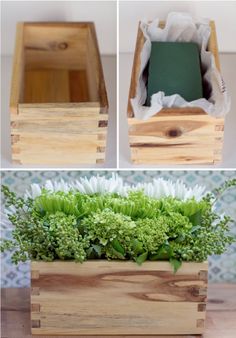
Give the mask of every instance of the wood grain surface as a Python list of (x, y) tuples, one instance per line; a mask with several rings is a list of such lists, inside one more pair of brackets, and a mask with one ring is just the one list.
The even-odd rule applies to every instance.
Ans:
[(22, 23), (17, 26), (16, 45), (16, 50), (14, 59), (10, 106), (11, 114), (11, 124), (12, 156), (13, 162), (21, 164), (58, 165), (92, 164), (101, 163), (105, 161), (106, 140), (108, 120), (108, 104), (106, 90), (94, 24), (90, 23), (47, 23)]
[[(184, 335), (166, 336), (160, 335), (151, 337), (166, 338), (229, 338), (235, 338), (236, 326), (235, 318), (236, 316), (236, 284), (209, 284), (208, 289), (208, 298), (206, 316), (206, 327), (203, 335)], [(2, 314), (2, 338), (42, 338), (69, 338), (69, 336), (35, 335), (32, 336), (30, 330), (30, 288), (10, 288), (10, 289), (1, 289), (2, 308), (1, 306)], [(139, 336), (129, 336), (131, 335), (119, 336), (117, 335), (112, 338), (122, 338), (141, 337)], [(147, 338), (147, 335), (140, 335), (144, 338)], [(87, 336), (76, 336), (81, 338)], [(89, 336), (90, 338), (94, 338), (96, 336)]]
[[(205, 113), (202, 109), (196, 108), (164, 108), (157, 114), (146, 120), (137, 120), (134, 115), (130, 99), (136, 96), (136, 91), (140, 68), (140, 55), (145, 39), (139, 26), (134, 57), (127, 111), (128, 116), (129, 134), (129, 139), (131, 151), (131, 159), (134, 164), (212, 164), (221, 161), (222, 157), (224, 123), (224, 119), (214, 118)], [(210, 23), (211, 31), (208, 48), (213, 54), (215, 58), (217, 68), (220, 70), (215, 24), (212, 20)], [(161, 21), (160, 26), (164, 27), (165, 23)]]
[(107, 335), (126, 334), (179, 334), (202, 333), (204, 329), (207, 288), (207, 263), (184, 263), (180, 270), (174, 275), (171, 265), (167, 262), (146, 262), (141, 267), (133, 262), (95, 260), (79, 264), (72, 262), (55, 261), (50, 263), (40, 262), (31, 262), (32, 277), (31, 310), (32, 332), (36, 334), (78, 334), (82, 335), (103, 334)]

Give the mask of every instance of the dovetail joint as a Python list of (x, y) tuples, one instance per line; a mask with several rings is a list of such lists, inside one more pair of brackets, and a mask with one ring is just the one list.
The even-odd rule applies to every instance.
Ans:
[(99, 164), (100, 164), (104, 163), (104, 159), (96, 159), (96, 163)]
[(98, 127), (102, 127), (103, 128), (108, 126), (108, 121), (106, 120), (100, 120), (98, 123)]
[(215, 131), (224, 131), (224, 125), (216, 125), (215, 127)]
[(31, 295), (40, 295), (40, 288), (38, 287), (32, 287), (31, 290)]
[(31, 273), (31, 279), (39, 279), (39, 271), (36, 270), (32, 270)]
[(205, 312), (206, 310), (206, 304), (204, 303), (199, 303), (198, 306), (198, 312)]
[(31, 327), (34, 328), (40, 328), (41, 327), (41, 323), (40, 320), (31, 320)]
[(31, 304), (31, 312), (38, 313), (40, 312), (40, 304)]
[(205, 323), (204, 319), (197, 319), (196, 323), (196, 327), (199, 328), (204, 328)]
[(99, 146), (97, 148), (97, 153), (104, 153), (105, 151), (105, 147)]
[(207, 281), (208, 275), (208, 271), (206, 270), (200, 270), (198, 276), (199, 274), (199, 279), (202, 280)]

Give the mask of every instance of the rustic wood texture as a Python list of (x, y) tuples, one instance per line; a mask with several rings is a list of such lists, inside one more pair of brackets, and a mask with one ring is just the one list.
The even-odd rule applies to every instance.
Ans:
[(13, 162), (21, 164), (67, 165), (104, 163), (105, 159), (108, 112), (108, 103), (104, 79), (96, 36), (95, 28), (93, 23), (62, 23), (23, 23), (18, 26), (16, 38), (16, 49), (12, 84), (11, 103), (11, 124), (12, 156)]
[(201, 334), (204, 329), (206, 296), (207, 292), (207, 263), (184, 263), (180, 270), (174, 275), (172, 268), (168, 262), (147, 262), (140, 266), (133, 262), (113, 262), (96, 260), (79, 264), (72, 262), (55, 261), (51, 263), (39, 262), (31, 262), (31, 269), (32, 273), (31, 282), (32, 289), (31, 296), (31, 317), (33, 334), (97, 335), (134, 334)]
[[(208, 284), (208, 300), (206, 308), (206, 323), (204, 333), (202, 336), (198, 335), (181, 335), (169, 336), (163, 335), (153, 336), (151, 337), (166, 338), (235, 338), (236, 325), (235, 321), (236, 313), (236, 303), (235, 299), (236, 291), (236, 284), (221, 284)], [(68, 338), (71, 336), (39, 335), (31, 335), (30, 308), (30, 289), (22, 288), (2, 289), (2, 338), (42, 338)], [(119, 336), (117, 335), (112, 338), (122, 338), (140, 337), (140, 335), (136, 336)], [(73, 336), (78, 338), (87, 337), (85, 336)], [(145, 338), (149, 337), (146, 335), (141, 335), (141, 337)], [(96, 336), (89, 336), (90, 338), (94, 338)], [(102, 335), (99, 337), (108, 337)]]
[(13, 66), (11, 83), (10, 104), (10, 110), (11, 114), (17, 114), (18, 112), (17, 106), (19, 101), (22, 99), (23, 93), (23, 88), (22, 84), (24, 80), (24, 48), (23, 44), (24, 32), (24, 26), (21, 22), (17, 24), (16, 35), (15, 49), (14, 53)]
[(20, 161), (25, 164), (32, 164), (45, 163), (53, 165), (63, 163), (67, 164), (82, 163), (92, 163), (96, 164), (98, 160), (105, 161), (105, 153), (108, 115), (100, 114), (100, 110), (99, 103), (89, 104), (77, 104), (69, 103), (68, 105), (62, 104), (56, 107), (52, 104), (41, 105), (39, 109), (37, 105), (25, 104), (19, 106), (19, 114), (15, 116), (11, 123), (12, 135), (12, 153), (14, 161)]
[[(224, 118), (214, 118), (205, 113), (204, 111), (198, 108), (167, 108), (163, 109), (157, 114), (146, 120), (137, 120), (134, 115), (130, 99), (136, 96), (136, 90), (140, 69), (140, 55), (145, 39), (139, 26), (134, 57), (127, 111), (128, 113), (129, 135), (129, 139), (131, 151), (131, 159), (134, 164), (213, 164), (221, 161), (222, 157), (224, 122)], [(220, 70), (215, 24), (212, 20), (210, 23), (211, 31), (208, 48), (213, 54), (215, 58), (217, 68)], [(160, 21), (160, 27), (164, 27), (165, 23)]]

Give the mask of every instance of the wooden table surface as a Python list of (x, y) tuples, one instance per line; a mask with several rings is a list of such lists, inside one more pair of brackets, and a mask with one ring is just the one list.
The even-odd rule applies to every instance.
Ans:
[[(207, 316), (205, 333), (202, 338), (236, 338), (236, 284), (210, 284), (208, 293)], [(2, 305), (2, 329), (1, 338), (28, 338), (32, 337), (30, 330), (30, 290), (22, 288), (14, 288), (10, 289), (2, 289), (1, 293)], [(35, 335), (34, 338), (68, 338), (68, 336), (41, 336)], [(160, 337), (164, 337), (168, 338), (172, 337), (179, 338), (195, 338), (201, 336), (188, 336), (157, 336)], [(114, 338), (121, 338), (121, 336), (111, 336)], [(83, 336), (73, 336), (74, 338), (78, 337), (82, 338)], [(148, 336), (140, 336), (144, 338)], [(130, 338), (135, 336), (129, 336)]]

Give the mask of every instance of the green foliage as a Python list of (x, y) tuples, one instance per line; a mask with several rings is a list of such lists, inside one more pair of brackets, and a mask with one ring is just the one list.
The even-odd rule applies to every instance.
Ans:
[(103, 211), (99, 211), (90, 215), (82, 220), (81, 225), (83, 232), (85, 236), (90, 242), (100, 246), (101, 248), (102, 254), (104, 254), (106, 258), (121, 259), (125, 259), (126, 254), (128, 254), (129, 250), (129, 244), (131, 240), (133, 235), (134, 229), (136, 225), (129, 216), (124, 215), (113, 211), (109, 209), (104, 209)]
[(165, 243), (168, 238), (167, 234), (168, 230), (168, 225), (165, 220), (165, 217), (160, 216), (159, 218), (155, 218), (151, 219), (149, 218), (141, 219), (137, 220), (136, 225), (137, 223), (137, 228), (134, 235), (139, 242), (141, 243), (143, 248), (145, 252), (147, 252), (151, 254), (156, 253), (159, 248), (159, 247)]
[(34, 203), (35, 209), (43, 215), (47, 213), (52, 214), (56, 212), (62, 212), (68, 215), (74, 215), (81, 218), (85, 212), (83, 206), (83, 199), (81, 194), (75, 194), (71, 191), (67, 193), (61, 191), (57, 192), (50, 193), (44, 190), (43, 193), (35, 199)]
[(181, 265), (181, 261), (205, 261), (209, 255), (223, 253), (229, 244), (236, 240), (229, 233), (230, 218), (226, 216), (221, 217), (212, 209), (217, 197), (227, 189), (235, 185), (236, 181), (232, 180), (227, 182), (213, 194), (208, 194), (200, 202), (193, 198), (183, 201), (176, 198), (167, 197), (159, 199), (151, 198), (145, 195), (143, 191), (131, 191), (126, 197), (115, 194), (94, 194), (86, 195), (74, 190), (67, 192), (51, 192), (44, 190), (36, 199), (18, 197), (5, 186), (2, 187), (5, 207), (14, 207), (8, 217), (15, 227), (12, 232), (12, 240), (2, 240), (1, 251), (12, 250), (12, 262), (17, 263), (28, 259), (37, 260), (52, 261), (56, 259), (69, 259), (81, 262), (87, 259), (104, 258), (108, 259), (133, 260), (140, 264), (147, 260), (169, 260), (176, 272)]

